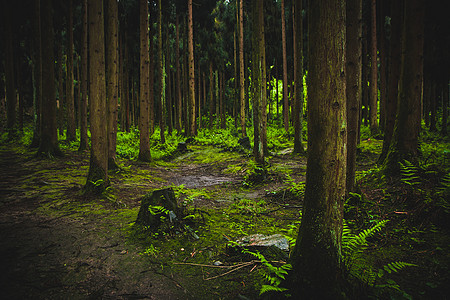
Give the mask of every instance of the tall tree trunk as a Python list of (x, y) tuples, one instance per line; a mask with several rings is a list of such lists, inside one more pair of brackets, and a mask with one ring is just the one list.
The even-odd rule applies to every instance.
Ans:
[(378, 79), (378, 73), (377, 50), (377, 40), (376, 17), (376, 0), (371, 0), (371, 10), (372, 14), (371, 19), (371, 69), (370, 92), (370, 128), (373, 135), (377, 134), (379, 129), (378, 126), (377, 111), (378, 113), (378, 87), (377, 83)]
[(303, 128), (303, 57), (303, 37), (302, 32), (303, 28), (302, 23), (302, 1), (294, 1), (294, 17), (295, 15), (294, 24), (295, 50), (294, 56), (296, 62), (294, 65), (295, 69), (294, 92), (294, 113), (293, 111), (294, 127), (295, 131), (294, 136), (294, 153), (304, 153), (303, 140), (302, 134)]
[(213, 69), (212, 62), (210, 59), (209, 68), (209, 114), (209, 127), (210, 129), (213, 128), (214, 122), (214, 93), (213, 95), (214, 87), (214, 82)]
[(139, 160), (146, 162), (151, 162), (151, 157), (149, 139), (149, 66), (149, 57), (148, 34), (149, 21), (148, 20), (148, 0), (140, 0), (140, 73), (140, 106), (139, 129), (140, 133), (139, 156)]
[(41, 46), (41, 38), (40, 9), (40, 0), (34, 0), (33, 28), (33, 71), (34, 92), (33, 103), (33, 121), (34, 125), (33, 130), (33, 138), (30, 147), (35, 148), (39, 147), (39, 142), (41, 115), (42, 87), (42, 64), (41, 59), (42, 55)]
[[(62, 43), (57, 43), (57, 52), (58, 50), (57, 59), (57, 73), (58, 71), (57, 80), (58, 87), (57, 114), (58, 130), (60, 135), (63, 135), (65, 119), (65, 104), (64, 85), (63, 66), (64, 62), (63, 61), (63, 48)], [(62, 40), (62, 33), (57, 31), (59, 36)]]
[(176, 119), (175, 126), (178, 132), (178, 134), (181, 134), (182, 128), (182, 102), (181, 83), (181, 79), (180, 56), (180, 51), (179, 34), (179, 17), (177, 12), (176, 21), (176, 58), (175, 56), (176, 62), (176, 102), (175, 106), (176, 108)]
[(40, 144), (37, 153), (38, 155), (47, 156), (57, 156), (62, 154), (59, 148), (58, 141), (56, 117), (57, 117), (56, 110), (55, 80), (54, 69), (54, 52), (53, 47), (54, 43), (53, 36), (53, 25), (52, 4), (52, 0), (42, 0), (41, 13), (41, 30), (42, 44), (42, 95), (41, 118), (41, 123)]
[(168, 135), (170, 136), (172, 133), (173, 128), (172, 115), (172, 96), (171, 79), (170, 62), (169, 31), (169, 23), (167, 23), (166, 40), (166, 55), (165, 66), (167, 81), (166, 87), (167, 93), (166, 92), (167, 98), (166, 96), (167, 115)]
[(150, 121), (149, 119), (150, 125), (150, 136), (153, 135), (155, 128), (155, 109), (154, 88), (155, 67), (154, 52), (154, 43), (152, 34), (152, 26), (150, 26), (149, 30), (150, 50), (149, 55), (150, 59), (149, 76), (149, 107)]
[(67, 111), (66, 109), (67, 117), (67, 122), (66, 141), (72, 141), (76, 140), (76, 126), (75, 115), (74, 92), (74, 74), (73, 51), (73, 1), (69, 0), (69, 12), (67, 26), (68, 41), (67, 54), (66, 52), (67, 60), (66, 95)]
[(346, 8), (347, 26), (346, 24), (347, 46), (346, 53), (347, 57), (346, 72), (346, 76), (347, 83), (346, 87), (347, 105), (347, 163), (346, 186), (346, 192), (355, 192), (356, 153), (358, 141), (359, 121), (361, 104), (362, 82), (362, 0), (348, 0)]
[(288, 78), (287, 61), (286, 38), (285, 13), (285, 9), (284, 0), (281, 0), (281, 6), (282, 38), (282, 46), (283, 68), (283, 112), (284, 128), (286, 132), (289, 132), (289, 113), (288, 90)]
[(303, 215), (295, 248), (292, 256), (293, 264), (292, 279), (294, 296), (319, 299), (341, 299), (341, 241), (343, 221), (343, 204), (345, 197), (347, 122), (346, 117), (346, 77), (342, 73), (346, 66), (346, 31), (345, 26), (346, 6), (344, 0), (315, 0), (309, 2), (309, 37), (308, 110), (308, 152), (305, 195)]
[(118, 122), (118, 94), (119, 90), (118, 75), (119, 68), (118, 63), (119, 59), (118, 38), (118, 4), (116, 0), (106, 0), (106, 14), (107, 18), (106, 25), (106, 64), (107, 68), (106, 72), (107, 92), (107, 100), (108, 114), (107, 118), (108, 126), (108, 169), (110, 170), (118, 168), (116, 161), (117, 124)]
[(196, 136), (196, 122), (195, 115), (196, 117), (195, 110), (196, 110), (195, 103), (195, 77), (194, 54), (194, 50), (193, 27), (193, 21), (192, 4), (192, 0), (188, 0), (188, 31), (189, 29), (188, 38), (188, 42), (189, 64), (189, 99), (190, 103), (189, 108), (189, 113), (190, 127), (188, 135), (191, 136)]
[(105, 122), (107, 107), (106, 99), (105, 54), (104, 21), (103, 0), (88, 0), (88, 7), (89, 29), (89, 60), (90, 66), (89, 70), (90, 78), (90, 84), (89, 93), (91, 143), (90, 162), (89, 171), (84, 189), (85, 193), (102, 193), (109, 184), (108, 173), (108, 147), (107, 122)]
[(12, 11), (10, 5), (11, 5), (8, 1), (4, 1), (3, 10), (3, 17), (5, 24), (5, 42), (5, 79), (6, 91), (7, 109), (7, 126), (10, 138), (12, 138), (16, 133), (16, 102), (17, 102), (15, 86), (14, 63), (13, 39), (12, 26)]
[(240, 120), (242, 138), (247, 136), (246, 129), (246, 112), (245, 89), (245, 85), (244, 62), (244, 34), (243, 29), (244, 31), (243, 21), (244, 17), (243, 4), (243, 0), (240, 0), (239, 11), (239, 66), (240, 72), (239, 70), (240, 76), (239, 82), (240, 88), (239, 86), (240, 110)]
[(83, 0), (82, 5), (82, 38), (81, 45), (82, 49), (81, 58), (81, 90), (80, 113), (80, 145), (78, 150), (81, 151), (88, 149), (87, 122), (88, 88), (88, 13), (87, 0)]
[(158, 64), (159, 86), (160, 112), (160, 139), (162, 144), (166, 143), (165, 142), (165, 118), (164, 101), (165, 97), (164, 84), (164, 69), (163, 65), (164, 61), (163, 55), (162, 24), (162, 9), (161, 0), (158, 0), (158, 16), (157, 20), (158, 32)]
[(399, 162), (406, 159), (413, 163), (416, 163), (418, 152), (418, 140), (421, 122), (421, 102), (423, 78), (423, 45), (424, 23), (424, 4), (422, 0), (411, 0), (405, 2), (405, 10), (403, 26), (403, 38), (401, 68), (398, 97), (398, 105), (397, 118), (394, 129), (393, 137), (384, 166), (385, 173), (390, 174), (397, 174), (399, 171)]
[(389, 69), (386, 104), (386, 116), (384, 130), (383, 148), (380, 156), (378, 160), (379, 165), (383, 163), (388, 153), (392, 138), (397, 111), (398, 91), (398, 85), (400, 76), (402, 40), (403, 9), (402, 1), (391, 1), (391, 41), (389, 49), (389, 64), (388, 71)]
[(379, 107), (380, 109), (379, 128), (379, 132), (384, 133), (385, 128), (386, 116), (386, 104), (387, 82), (387, 73), (388, 69), (387, 62), (388, 57), (387, 52), (387, 45), (388, 43), (386, 34), (385, 23), (385, 17), (387, 14), (388, 9), (386, 8), (387, 0), (381, 0), (379, 7), (378, 26), (379, 30), (379, 43), (380, 69), (380, 83), (379, 87), (380, 97), (379, 101), (380, 101)]
[(265, 166), (264, 157), (263, 118), (263, 109), (265, 90), (265, 78), (263, 78), (263, 67), (265, 66), (264, 57), (264, 25), (263, 2), (258, 0), (253, 0), (253, 25), (252, 32), (253, 36), (252, 47), (252, 83), (253, 115), (254, 139), (253, 154), (255, 158), (255, 161), (263, 170)]

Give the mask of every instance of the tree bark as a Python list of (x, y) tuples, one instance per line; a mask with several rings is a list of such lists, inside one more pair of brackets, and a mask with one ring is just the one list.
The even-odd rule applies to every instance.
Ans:
[(164, 83), (165, 85), (164, 78), (164, 66), (163, 50), (162, 27), (162, 9), (161, 0), (158, 0), (158, 17), (157, 21), (158, 31), (158, 62), (159, 88), (160, 110), (160, 123), (159, 121), (160, 129), (160, 140), (163, 145), (165, 142), (165, 115), (164, 102), (165, 96)]
[(243, 0), (240, 0), (239, 11), (239, 67), (240, 71), (239, 88), (240, 110), (240, 121), (242, 138), (247, 136), (246, 129), (246, 113), (245, 90), (245, 85), (244, 62), (244, 31), (243, 33), (244, 28), (243, 23), (244, 15), (243, 4)]
[(149, 162), (151, 161), (151, 157), (149, 139), (149, 57), (148, 34), (149, 21), (148, 20), (148, 4), (147, 0), (140, 0), (140, 73), (140, 100), (139, 133), (140, 131), (139, 158), (140, 161)]
[(294, 1), (294, 14), (295, 18), (294, 23), (295, 51), (294, 55), (296, 62), (294, 66), (295, 71), (294, 90), (294, 118), (294, 131), (295, 129), (294, 138), (294, 153), (303, 154), (305, 151), (303, 145), (303, 138), (302, 134), (303, 128), (303, 50), (303, 37), (302, 32), (303, 28), (302, 23), (302, 1)]
[(116, 0), (106, 0), (106, 14), (107, 18), (106, 27), (106, 64), (107, 68), (106, 72), (107, 92), (107, 100), (108, 114), (107, 118), (108, 126), (107, 124), (108, 136), (108, 169), (110, 170), (119, 168), (116, 162), (117, 125), (118, 119), (118, 94), (119, 90), (118, 79), (118, 72), (119, 68), (118, 63), (119, 58), (118, 39), (118, 4)]
[(176, 62), (176, 79), (177, 77), (176, 84), (176, 106), (175, 104), (176, 110), (176, 119), (175, 126), (178, 132), (178, 134), (181, 134), (182, 128), (182, 102), (181, 81), (181, 77), (180, 58), (180, 54), (179, 31), (179, 17), (177, 13), (176, 20), (176, 58), (175, 56)]
[(343, 204), (345, 197), (347, 122), (346, 121), (346, 86), (345, 65), (346, 61), (345, 0), (315, 0), (309, 2), (309, 56), (308, 91), (309, 95), (308, 108), (308, 155), (303, 216), (295, 248), (292, 257), (293, 268), (292, 275), (292, 291), (295, 297), (300, 295), (306, 299), (341, 299), (341, 243), (343, 216)]
[(88, 87), (88, 15), (87, 0), (83, 0), (82, 5), (82, 38), (81, 45), (82, 49), (81, 58), (81, 97), (80, 105), (81, 103), (80, 112), (80, 145), (78, 150), (81, 151), (88, 149), (87, 123)]
[(47, 157), (63, 155), (59, 148), (58, 141), (56, 117), (57, 117), (56, 110), (55, 80), (54, 71), (53, 28), (52, 0), (42, 0), (41, 13), (42, 59), (42, 90), (41, 123), (40, 144), (37, 154), (43, 156), (49, 156)]
[(360, 109), (361, 107), (362, 81), (362, 0), (348, 0), (346, 8), (347, 26), (346, 25), (347, 45), (346, 53), (347, 57), (346, 71), (347, 79), (346, 93), (347, 99), (347, 128), (348, 133), (347, 140), (347, 161), (346, 192), (355, 192), (356, 153), (358, 140)]
[(88, 0), (89, 35), (90, 89), (89, 105), (90, 117), (91, 146), (89, 171), (84, 189), (85, 193), (101, 194), (109, 184), (108, 173), (108, 147), (107, 124), (105, 121), (107, 109), (106, 97), (105, 58), (104, 18), (103, 4), (103, 0)]
[(193, 27), (193, 21), (192, 4), (192, 0), (188, 0), (188, 42), (189, 64), (189, 114), (190, 126), (188, 135), (192, 137), (196, 135), (196, 115), (195, 110), (196, 112), (195, 101), (195, 77), (194, 54), (194, 50)]
[(10, 138), (12, 138), (16, 133), (16, 102), (17, 102), (15, 86), (14, 63), (13, 38), (12, 19), (12, 11), (9, 3), (5, 0), (3, 7), (3, 12), (4, 14), (3, 18), (5, 23), (5, 67), (5, 81), (6, 89), (7, 111), (7, 126)]
[(391, 175), (399, 174), (399, 162), (407, 160), (413, 163), (417, 163), (418, 149), (418, 140), (421, 122), (421, 108), (423, 77), (423, 45), (424, 23), (424, 5), (422, 0), (411, 0), (405, 2), (405, 10), (403, 26), (403, 36), (401, 68), (398, 97), (398, 105), (397, 118), (394, 129), (393, 136), (384, 166), (384, 173)]
[(281, 11), (282, 33), (282, 45), (283, 67), (283, 112), (284, 128), (286, 132), (289, 132), (289, 113), (288, 90), (288, 78), (287, 61), (286, 38), (285, 13), (285, 9), (284, 0), (281, 0)]
[(33, 30), (33, 77), (34, 88), (33, 107), (34, 111), (33, 116), (34, 129), (33, 127), (33, 138), (30, 147), (32, 148), (36, 148), (39, 146), (40, 132), (41, 112), (42, 90), (42, 64), (41, 60), (42, 56), (41, 45), (41, 38), (40, 9), (40, 0), (34, 0)]
[(76, 128), (75, 115), (74, 92), (74, 74), (73, 51), (73, 1), (69, 0), (69, 12), (67, 26), (68, 41), (67, 54), (66, 52), (67, 60), (66, 95), (66, 100), (67, 108), (66, 112), (67, 118), (67, 123), (66, 140), (70, 142), (76, 140)]
[(370, 92), (370, 117), (369, 115), (370, 123), (370, 127), (372, 135), (378, 134), (378, 119), (377, 115), (378, 109), (378, 83), (377, 85), (378, 77), (378, 73), (377, 50), (377, 40), (376, 17), (376, 0), (371, 0), (371, 10), (372, 14), (371, 19), (371, 69)]

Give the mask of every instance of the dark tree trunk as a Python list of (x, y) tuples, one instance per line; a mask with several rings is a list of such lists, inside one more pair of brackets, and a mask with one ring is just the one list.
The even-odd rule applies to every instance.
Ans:
[(346, 8), (347, 18), (346, 35), (347, 33), (347, 47), (346, 51), (347, 59), (346, 69), (347, 81), (346, 91), (347, 99), (347, 130), (348, 134), (347, 139), (347, 163), (346, 186), (346, 192), (355, 192), (356, 153), (358, 141), (359, 121), (361, 104), (362, 82), (362, 22), (362, 0), (348, 0)]
[(164, 101), (165, 97), (164, 84), (164, 68), (163, 48), (162, 25), (162, 9), (161, 0), (158, 0), (158, 17), (157, 21), (158, 31), (158, 70), (159, 82), (160, 116), (159, 122), (160, 128), (160, 138), (161, 144), (165, 144), (165, 106)]
[(286, 132), (289, 132), (289, 113), (288, 90), (288, 79), (287, 60), (286, 45), (285, 10), (284, 0), (281, 0), (281, 9), (282, 35), (282, 39), (283, 73), (283, 114), (284, 128)]
[(346, 119), (346, 77), (343, 73), (346, 61), (345, 0), (315, 0), (309, 2), (309, 56), (308, 91), (309, 95), (308, 108), (308, 155), (303, 215), (295, 248), (292, 257), (293, 268), (292, 275), (292, 291), (295, 297), (321, 299), (342, 299), (341, 284), (341, 243), (343, 216), (343, 204), (345, 197), (347, 124)]
[(305, 151), (303, 145), (303, 138), (302, 134), (303, 128), (303, 50), (303, 37), (302, 32), (303, 28), (302, 23), (303, 22), (302, 15), (302, 1), (294, 1), (294, 14), (295, 18), (294, 23), (295, 51), (294, 55), (296, 63), (294, 65), (295, 69), (294, 92), (294, 113), (293, 111), (294, 127), (295, 131), (294, 136), (294, 153), (303, 154)]
[(239, 70), (240, 76), (239, 82), (240, 114), (240, 121), (242, 138), (247, 136), (246, 129), (246, 112), (245, 89), (245, 84), (244, 61), (244, 31), (243, 33), (244, 28), (243, 23), (244, 15), (243, 4), (243, 0), (240, 0), (239, 9), (239, 66), (240, 72)]
[(83, 0), (82, 5), (82, 38), (81, 45), (82, 49), (81, 58), (81, 87), (80, 116), (80, 142), (79, 151), (82, 151), (88, 149), (87, 122), (88, 81), (88, 29), (87, 0)]
[(378, 134), (378, 119), (377, 115), (378, 109), (378, 73), (377, 50), (377, 39), (376, 16), (376, 0), (371, 0), (371, 37), (371, 68), (370, 91), (370, 127), (372, 135)]
[(38, 155), (49, 156), (61, 155), (62, 153), (59, 148), (58, 141), (56, 117), (57, 117), (56, 110), (55, 79), (54, 72), (53, 27), (52, 4), (52, 0), (43, 0), (41, 8), (42, 52), (42, 89), (41, 124), (40, 143), (38, 151)]
[(178, 132), (178, 134), (181, 134), (182, 128), (182, 100), (181, 83), (181, 79), (180, 56), (180, 51), (179, 46), (180, 48), (179, 39), (179, 17), (177, 13), (176, 20), (176, 46), (175, 44), (176, 50), (176, 58), (175, 56), (176, 62), (176, 102), (175, 106), (176, 108), (176, 119), (175, 126)]
[(33, 118), (34, 125), (33, 134), (33, 138), (30, 147), (35, 148), (39, 147), (40, 132), (41, 112), (42, 90), (42, 64), (41, 59), (42, 55), (41, 46), (41, 38), (40, 9), (40, 0), (34, 0), (33, 30), (34, 37), (33, 40), (33, 82), (34, 88), (33, 107), (34, 111)]
[(66, 88), (67, 118), (67, 122), (66, 141), (72, 141), (76, 140), (76, 127), (75, 114), (74, 91), (74, 74), (73, 51), (73, 1), (69, 0), (69, 13), (67, 25), (68, 42), (67, 53), (66, 52), (67, 59), (67, 69)]
[(188, 0), (188, 51), (189, 59), (188, 57), (189, 65), (189, 115), (190, 125), (188, 135), (192, 137), (196, 135), (196, 115), (195, 110), (196, 112), (195, 101), (195, 75), (194, 54), (194, 50), (193, 27), (193, 21), (192, 4), (192, 0)]

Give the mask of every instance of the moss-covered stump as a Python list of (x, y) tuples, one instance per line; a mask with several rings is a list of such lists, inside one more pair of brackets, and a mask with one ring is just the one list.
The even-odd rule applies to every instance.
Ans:
[(155, 190), (152, 192), (146, 194), (141, 200), (141, 204), (139, 212), (135, 223), (140, 225), (147, 226), (153, 229), (157, 229), (161, 224), (163, 219), (171, 216), (169, 212), (173, 212), (176, 216), (181, 211), (178, 207), (173, 188), (167, 188), (165, 189)]

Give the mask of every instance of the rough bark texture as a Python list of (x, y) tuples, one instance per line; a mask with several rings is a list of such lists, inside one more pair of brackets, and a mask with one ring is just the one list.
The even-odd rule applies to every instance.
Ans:
[(87, 0), (83, 0), (82, 5), (82, 38), (81, 45), (82, 49), (81, 58), (81, 85), (80, 118), (80, 142), (79, 151), (82, 151), (88, 149), (87, 122), (87, 104), (88, 98), (87, 94), (88, 90), (88, 32), (87, 5)]
[(345, 68), (346, 58), (345, 45), (346, 41), (345, 18), (345, 0), (315, 0), (309, 2), (309, 56), (308, 91), (309, 95), (308, 108), (308, 154), (304, 205), (302, 221), (293, 255), (292, 290), (295, 296), (301, 296), (305, 299), (342, 299), (340, 282), (341, 278), (341, 242), (343, 215), (343, 203), (345, 194), (347, 124), (346, 119), (346, 83)]
[(286, 42), (285, 9), (284, 0), (281, 0), (281, 11), (282, 33), (282, 39), (283, 73), (283, 113), (284, 127), (286, 132), (290, 131), (289, 130), (289, 113), (288, 90), (288, 86), (287, 63)]
[(139, 128), (140, 133), (139, 156), (139, 160), (146, 162), (151, 162), (151, 157), (149, 139), (149, 57), (148, 34), (148, 5), (147, 0), (140, 0), (140, 73), (140, 95), (139, 97), (140, 101)]
[(196, 115), (195, 110), (196, 112), (195, 101), (195, 75), (194, 54), (194, 50), (193, 27), (193, 19), (192, 4), (192, 0), (188, 0), (188, 51), (189, 59), (188, 57), (189, 63), (189, 117), (190, 123), (188, 136), (196, 136)]
[(89, 172), (84, 190), (88, 193), (102, 193), (109, 184), (108, 175), (108, 147), (107, 124), (105, 120), (107, 108), (106, 98), (105, 57), (104, 23), (103, 0), (88, 0), (89, 36), (89, 58), (90, 66), (89, 70), (90, 94), (89, 100), (90, 116), (91, 147)]
[(384, 128), (384, 136), (382, 152), (378, 160), (378, 163), (382, 164), (387, 156), (391, 142), (396, 118), (398, 94), (398, 85), (400, 77), (402, 38), (403, 8), (402, 1), (391, 1), (391, 41), (389, 51), (389, 64), (388, 71), (389, 69), (386, 103), (385, 105), (386, 109), (385, 123)]
[(52, 0), (43, 0), (41, 8), (42, 50), (42, 97), (41, 124), (40, 143), (38, 151), (38, 155), (50, 156), (61, 155), (61, 152), (58, 145), (57, 127), (56, 118), (56, 102), (55, 87), (54, 64), (53, 35), (53, 27), (52, 4)]
[(240, 0), (239, 9), (239, 72), (240, 76), (239, 83), (239, 88), (240, 110), (240, 121), (242, 138), (246, 136), (246, 125), (245, 106), (246, 102), (245, 101), (245, 85), (244, 62), (244, 46), (243, 17), (244, 12), (243, 7), (243, 0)]
[(356, 160), (356, 151), (358, 142), (359, 122), (361, 104), (362, 82), (362, 6), (362, 0), (348, 0), (346, 8), (347, 16), (347, 24), (346, 28), (347, 40), (347, 47), (346, 51), (347, 55), (346, 73), (347, 79), (346, 93), (347, 99), (347, 128), (348, 133), (347, 140), (347, 164), (346, 187), (347, 192), (354, 192), (355, 182)]
[(107, 18), (106, 25), (106, 51), (107, 68), (106, 73), (108, 118), (107, 116), (108, 128), (108, 169), (114, 169), (118, 168), (116, 161), (117, 124), (118, 120), (118, 100), (119, 84), (118, 75), (119, 67), (118, 63), (119, 59), (118, 38), (118, 5), (116, 0), (106, 0), (106, 14)]
[(399, 172), (399, 163), (406, 159), (413, 163), (417, 160), (418, 152), (418, 140), (421, 122), (421, 107), (423, 76), (423, 49), (424, 19), (424, 7), (423, 0), (411, 0), (405, 2), (405, 10), (403, 26), (403, 37), (401, 71), (398, 96), (398, 105), (397, 118), (394, 129), (393, 137), (385, 163), (384, 169), (387, 174), (395, 174)]
[(303, 128), (303, 50), (303, 37), (302, 32), (303, 28), (302, 23), (303, 22), (302, 15), (302, 1), (294, 1), (294, 11), (295, 19), (294, 23), (295, 51), (295, 69), (294, 92), (294, 117), (293, 115), (294, 123), (294, 153), (303, 154), (305, 151), (303, 145), (303, 138), (302, 134)]
[(67, 66), (66, 89), (66, 95), (67, 111), (66, 109), (67, 117), (67, 126), (66, 137), (67, 141), (74, 141), (76, 138), (76, 129), (75, 114), (74, 91), (74, 85), (73, 83), (74, 79), (73, 46), (73, 1), (69, 0), (69, 11), (67, 27), (68, 40), (68, 44), (66, 56), (67, 56), (67, 61), (66, 66)]
[(377, 111), (378, 113), (378, 83), (377, 85), (378, 77), (377, 49), (377, 40), (376, 17), (376, 0), (371, 0), (371, 10), (372, 14), (371, 19), (371, 67), (370, 92), (370, 118), (370, 128), (372, 134), (377, 134), (379, 129), (378, 126)]

